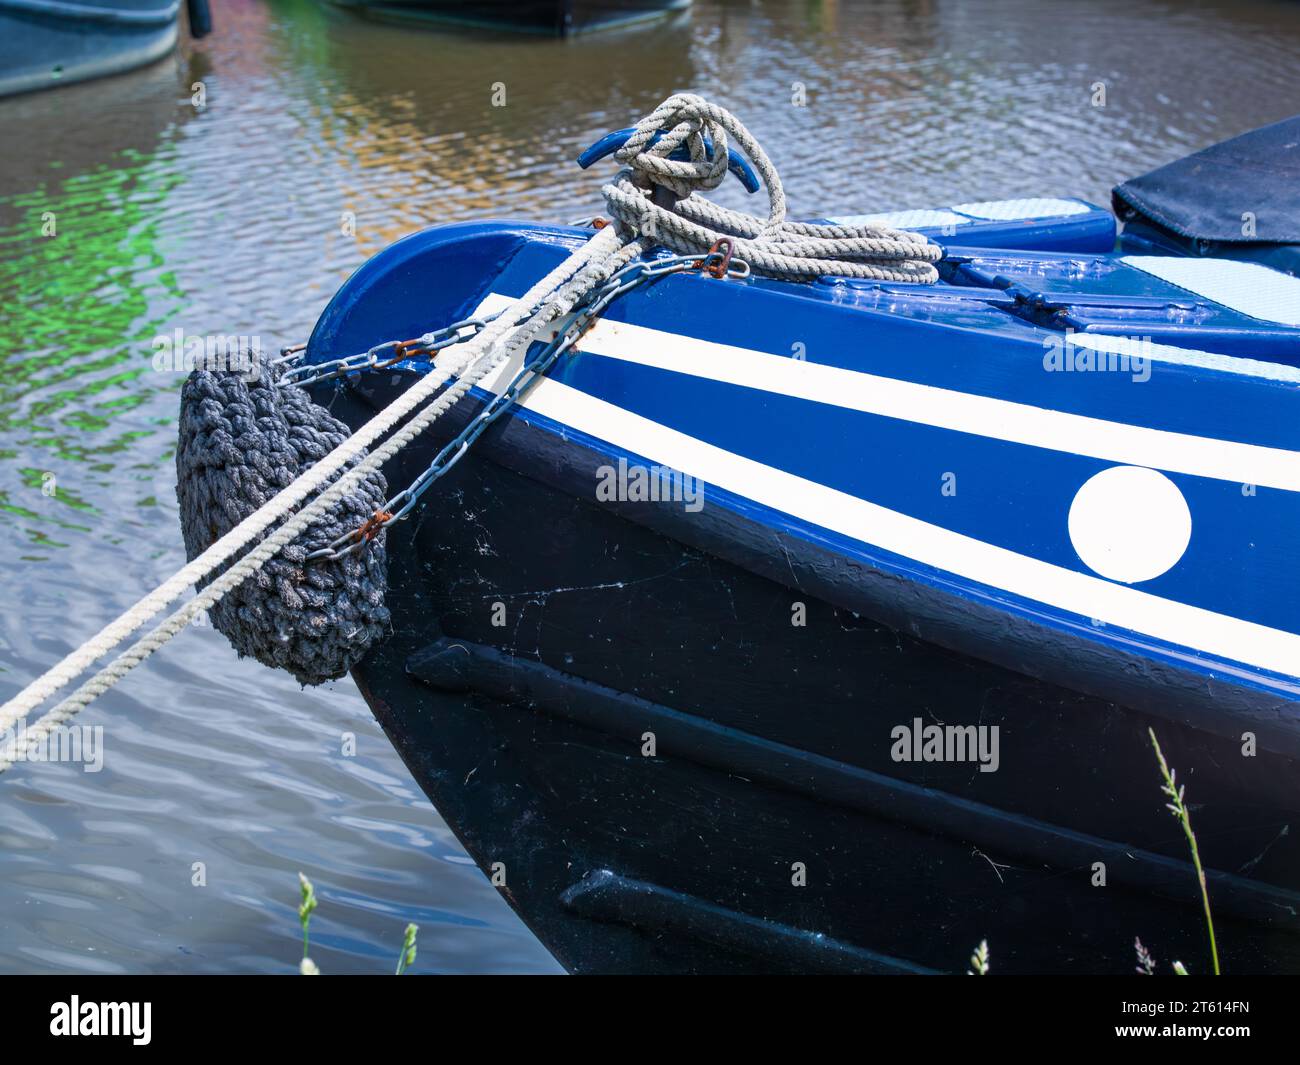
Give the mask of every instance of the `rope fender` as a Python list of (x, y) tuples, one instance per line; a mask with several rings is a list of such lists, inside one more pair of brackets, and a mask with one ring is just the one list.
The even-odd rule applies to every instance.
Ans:
[[(266, 665), (286, 669), (306, 686), (342, 677), (389, 628), (390, 616), (384, 604), (387, 565), (383, 530), (352, 554), (305, 564), (306, 556), (371, 519), (387, 498), (387, 482), (378, 470), (367, 473), (351, 490), (332, 502), (316, 522), (261, 568), (208, 609), (210, 620), (242, 657), (249, 656)], [(252, 352), (252, 371), (194, 369), (182, 388), (176, 463), (181, 525), (187, 557), (191, 561), (346, 440), (351, 431), (297, 387), (277, 381), (280, 373), (261, 352)], [(252, 545), (196, 585), (201, 590), (250, 549)], [(364, 451), (344, 468), (354, 467), (366, 455)]]

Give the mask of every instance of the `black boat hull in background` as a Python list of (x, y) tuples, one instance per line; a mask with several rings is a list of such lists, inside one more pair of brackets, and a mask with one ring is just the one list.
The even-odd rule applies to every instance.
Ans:
[(440, 23), (559, 36), (565, 36), (652, 19), (689, 6), (690, 0), (332, 0), (337, 4), (376, 18), (399, 21)]
[[(838, 580), (832, 559), (793, 541), (780, 545), (786, 574), (762, 573), (763, 544), (752, 538), (752, 565), (655, 530), (644, 504), (597, 504), (590, 489), (606, 456), (550, 441), (517, 418), (496, 427), (442, 480), (434, 502), (388, 533), (393, 635), (353, 671), (365, 697), (414, 775), (483, 870), (562, 963), (575, 972), (837, 971), (890, 972), (961, 971), (975, 943), (988, 939), (1001, 972), (1132, 972), (1135, 936), (1160, 958), (1202, 973), (1210, 966), (1199, 893), (1180, 828), (1168, 814), (1146, 729), (1153, 727), (1189, 791), (1227, 972), (1295, 972), (1300, 966), (1300, 859), (1290, 827), (1300, 813), (1290, 752), (1263, 749), (1243, 773), (1239, 730), (1190, 728), (1175, 705), (1133, 710), (955, 652), (819, 595)], [(913, 722), (999, 727), (1002, 769), (983, 774), (974, 763), (895, 762), (890, 731)], [(333, 411), (355, 426), (404, 386), (401, 374), (334, 395)], [(386, 470), (391, 483), (407, 483), (470, 412), (459, 407)], [(806, 624), (792, 625), (793, 604), (802, 603)]]

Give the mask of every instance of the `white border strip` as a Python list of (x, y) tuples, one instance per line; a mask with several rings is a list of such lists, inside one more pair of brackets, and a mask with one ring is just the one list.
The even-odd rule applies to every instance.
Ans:
[(869, 225), (911, 230), (925, 228), (938, 228), (972, 224), (972, 219), (945, 209), (919, 209), (885, 212), (881, 213), (832, 216), (827, 219), (834, 224), (848, 226)]
[(1300, 384), (1300, 368), (1289, 364), (1269, 362), (1140, 340), (1129, 337), (1104, 334), (1075, 332), (1069, 337), (1075, 347), (1083, 347), (1105, 353), (1122, 354), (1154, 361), (1188, 366), (1210, 371), (1248, 376), (1292, 384)]
[(1228, 259), (1130, 255), (1121, 258), (1121, 262), (1206, 299), (1261, 321), (1300, 328), (1300, 279), (1258, 263)]
[[(583, 337), (581, 349), (608, 357), (683, 374), (974, 435), (1120, 463), (1290, 491), (1300, 491), (1300, 453), (1261, 445), (1245, 444), (1108, 421), (750, 350), (601, 318)], [(492, 313), (514, 304), (513, 298), (493, 293), (480, 304), (475, 314)]]
[(1089, 204), (1074, 199), (1052, 198), (1029, 198), (968, 203), (953, 205), (950, 210), (981, 220), (1004, 221), (1065, 217), (1089, 212), (1095, 209)]

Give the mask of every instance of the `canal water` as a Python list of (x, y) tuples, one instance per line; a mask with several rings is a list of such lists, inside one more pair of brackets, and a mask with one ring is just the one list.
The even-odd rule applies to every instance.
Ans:
[[(1081, 196), (1104, 204), (1114, 183), (1214, 141), (1300, 111), (1300, 6), (1286, 0), (1182, 3), (1112, 0), (1073, 4), (1012, 0), (697, 0), (692, 11), (657, 25), (569, 42), (415, 30), (368, 23), (313, 0), (213, 0), (215, 34), (146, 71), (0, 103), (0, 532), (0, 697), (12, 694), (183, 563), (174, 492), (173, 446), (180, 375), (152, 368), (159, 336), (256, 336), (267, 349), (305, 338), (330, 293), (365, 259), (399, 237), (431, 223), (494, 216), (563, 220), (597, 212), (603, 171), (583, 174), (571, 159), (606, 130), (629, 124), (674, 90), (696, 90), (735, 110), (771, 151), (797, 217), (1028, 195)], [(350, 680), (312, 691), (235, 655), (212, 629), (195, 625), (82, 716), (103, 731), (103, 766), (20, 764), (0, 778), (0, 972), (291, 972), (302, 950), (296, 916), (298, 871), (314, 879), (321, 901), (313, 925), (313, 957), (326, 973), (391, 971), (406, 921), (421, 925), (418, 972), (557, 972), (557, 967), (472, 865), (384, 739)], [(732, 182), (718, 193), (728, 206), (748, 206)]]

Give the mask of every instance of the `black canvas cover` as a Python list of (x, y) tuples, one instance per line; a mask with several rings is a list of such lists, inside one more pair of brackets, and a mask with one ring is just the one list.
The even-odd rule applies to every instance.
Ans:
[(1113, 192), (1115, 213), (1124, 220), (1138, 215), (1182, 237), (1206, 243), (1227, 242), (1237, 244), (1300, 244), (1300, 114), (1210, 147), (1117, 186)]

